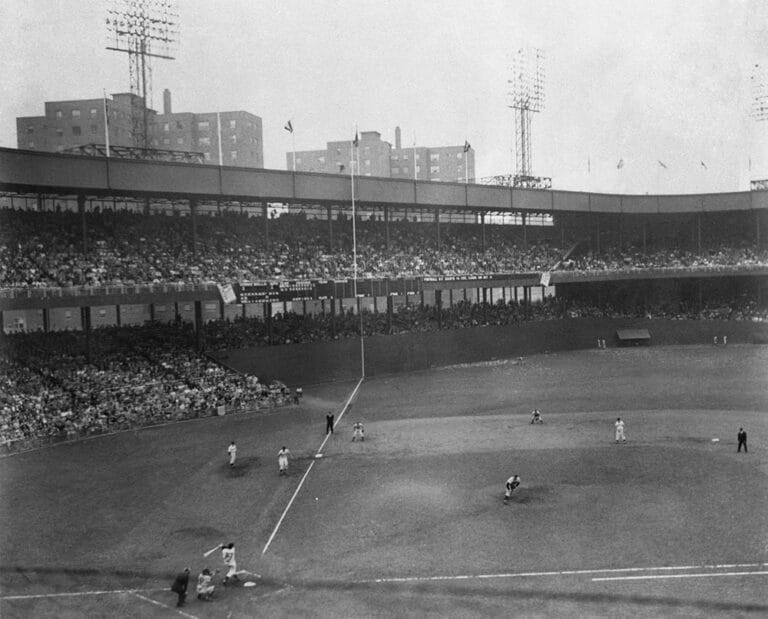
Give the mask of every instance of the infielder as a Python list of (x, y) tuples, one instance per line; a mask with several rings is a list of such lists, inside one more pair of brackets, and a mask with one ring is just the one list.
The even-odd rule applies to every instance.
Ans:
[(543, 424), (543, 419), (539, 410), (538, 409), (534, 409), (531, 414), (531, 419), (530, 423), (533, 424), (540, 423), (538, 424)]
[(517, 488), (520, 484), (520, 477), (517, 475), (513, 475), (506, 481), (505, 486), (505, 500), (511, 499), (511, 495), (515, 488)]
[(353, 433), (352, 442), (359, 438), (362, 442), (365, 440), (364, 433), (364, 428), (363, 424), (358, 421), (353, 426)]
[(237, 568), (236, 564), (234, 543), (230, 542), (228, 545), (221, 544), (222, 558), (223, 562), (228, 568), (223, 584), (225, 585), (229, 584), (230, 580), (233, 579), (237, 580)]
[(279, 475), (286, 475), (288, 467), (288, 460), (290, 452), (284, 445), (280, 451), (279, 451), (278, 455)]
[(621, 442), (626, 444), (626, 438), (624, 432), (624, 427), (625, 425), (623, 420), (619, 417), (616, 421), (614, 425), (615, 425), (615, 442), (617, 443)]
[(229, 457), (229, 466), (232, 467), (234, 466), (236, 458), (237, 447), (236, 446), (235, 441), (231, 441), (230, 445), (228, 446), (227, 450)]

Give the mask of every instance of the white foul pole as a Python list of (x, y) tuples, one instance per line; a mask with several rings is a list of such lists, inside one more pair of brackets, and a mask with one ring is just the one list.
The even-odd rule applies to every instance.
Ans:
[(110, 152), (109, 129), (109, 124), (107, 104), (107, 98), (105, 90), (103, 90), (103, 106), (105, 126), (105, 139), (106, 153), (106, 157), (110, 158)]
[(222, 145), (221, 120), (220, 112), (217, 112), (217, 122), (218, 140), (219, 162), (219, 166), (223, 166)]
[(357, 145), (358, 137), (357, 127), (355, 127), (355, 138), (350, 147), (351, 188), (352, 208), (352, 224), (353, 246), (353, 294), (358, 311), (360, 331), (361, 371), (361, 377), (365, 376), (364, 338), (364, 334), (362, 313), (359, 300), (357, 294), (357, 281), (358, 277), (357, 264), (356, 229), (355, 183), (354, 174), (355, 163), (359, 166), (359, 146)]

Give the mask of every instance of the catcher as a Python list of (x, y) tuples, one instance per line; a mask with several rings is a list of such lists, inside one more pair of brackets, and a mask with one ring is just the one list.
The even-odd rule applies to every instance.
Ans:
[(513, 475), (506, 481), (505, 486), (505, 501), (510, 499), (513, 491), (521, 484), (519, 475)]

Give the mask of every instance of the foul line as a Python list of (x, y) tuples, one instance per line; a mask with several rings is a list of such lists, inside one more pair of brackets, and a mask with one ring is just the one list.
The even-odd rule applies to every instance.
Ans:
[(199, 619), (195, 616), (178, 609), (162, 603), (145, 596), (138, 594), (140, 593), (132, 592), (135, 596), (143, 600), (165, 609), (177, 611), (176, 612), (180, 615), (188, 619)]
[(742, 571), (740, 572), (715, 572), (687, 574), (664, 574), (652, 575), (630, 576), (606, 577), (594, 578), (590, 579), (594, 582), (607, 581), (645, 580), (660, 579), (685, 578), (721, 577), (728, 576), (761, 575), (768, 575), (768, 571)]
[[(683, 571), (687, 570), (748, 568), (755, 567), (759, 568), (768, 566), (768, 563), (747, 563), (745, 564), (724, 564), (652, 567), (614, 568), (575, 570), (547, 571), (491, 574), (426, 576), (398, 577), (383, 578), (355, 581), (359, 583), (393, 583), (464, 580), (539, 577), (600, 574), (623, 573), (661, 571)], [(642, 576), (637, 578), (647, 578), (650, 576)], [(634, 578), (632, 577), (620, 577), (624, 578)]]
[(138, 595), (138, 592), (150, 592), (165, 591), (168, 589), (125, 589), (123, 590), (104, 590), (76, 592), (68, 592), (41, 594), (13, 595), (7, 596), (0, 596), (0, 601), (13, 600), (23, 600), (48, 598), (84, 596), (97, 595), (120, 594), (125, 593)]
[[(299, 492), (304, 482), (315, 464), (314, 458), (308, 468), (302, 477), (297, 487), (288, 503), (264, 547), (261, 554), (263, 555), (266, 553), (287, 513)], [(363, 381), (365, 377), (361, 377), (353, 391), (347, 400), (341, 412), (335, 422), (333, 427), (336, 427), (345, 413)], [(327, 433), (320, 446), (315, 453), (316, 455), (321, 454), (323, 449), (331, 434)]]

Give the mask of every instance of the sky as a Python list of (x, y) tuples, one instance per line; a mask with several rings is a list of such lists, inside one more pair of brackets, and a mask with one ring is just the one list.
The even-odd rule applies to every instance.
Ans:
[[(553, 188), (616, 193), (686, 193), (747, 190), (750, 178), (768, 178), (768, 121), (757, 123), (750, 116), (750, 77), (756, 64), (768, 68), (768, 4), (758, 0), (589, 0), (207, 0), (178, 0), (179, 40), (173, 49), (174, 61), (156, 60), (153, 65), (153, 105), (161, 110), (163, 88), (171, 89), (174, 112), (250, 111), (263, 119), (265, 167), (284, 169), (292, 138), (282, 127), (291, 119), (296, 150), (323, 149), (327, 141), (351, 138), (355, 131), (378, 131), (393, 144), (395, 126), (401, 126), (404, 145), (433, 146), (471, 144), (476, 153), (477, 177), (512, 173), (514, 166), (514, 114), (508, 106), (507, 87), (513, 53), (525, 45), (541, 48), (546, 55), (545, 106), (532, 120), (532, 165), (534, 174), (552, 177)], [(44, 101), (90, 98), (129, 90), (128, 55), (107, 50), (106, 12), (111, 0), (3, 0), (0, 4), (0, 56), (4, 63), (0, 104), (0, 146), (16, 148), (16, 117), (42, 115)]]

